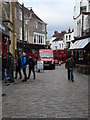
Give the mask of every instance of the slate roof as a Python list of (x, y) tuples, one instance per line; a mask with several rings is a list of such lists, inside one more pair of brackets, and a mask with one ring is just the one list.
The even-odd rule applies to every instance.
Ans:
[(53, 36), (51, 37), (56, 37), (56, 39), (52, 41), (55, 42), (53, 41), (58, 41), (63, 40), (64, 36), (64, 34), (67, 32), (65, 31), (60, 32), (62, 33), (55, 32)]

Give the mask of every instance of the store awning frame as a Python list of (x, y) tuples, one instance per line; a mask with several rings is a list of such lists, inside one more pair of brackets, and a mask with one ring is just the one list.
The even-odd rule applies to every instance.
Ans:
[(90, 42), (90, 37), (88, 38), (87, 38), (75, 41), (73, 45), (69, 48), (69, 50), (73, 50), (77, 49), (75, 50), (84, 49)]

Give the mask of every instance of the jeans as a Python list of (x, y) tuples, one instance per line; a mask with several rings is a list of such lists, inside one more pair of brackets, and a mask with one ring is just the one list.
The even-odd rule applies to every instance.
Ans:
[(73, 81), (74, 80), (73, 69), (74, 68), (68, 68), (68, 80), (72, 80)]
[(27, 68), (23, 68), (24, 80), (27, 80), (26, 69)]
[(7, 72), (5, 70), (4, 75), (5, 79), (5, 83), (7, 83)]
[(11, 82), (14, 81), (13, 69), (12, 71), (10, 68), (10, 78)]
[(30, 68), (29, 66), (29, 71), (28, 80), (31, 74), (31, 70), (33, 73), (33, 77), (35, 80), (35, 72), (34, 67)]

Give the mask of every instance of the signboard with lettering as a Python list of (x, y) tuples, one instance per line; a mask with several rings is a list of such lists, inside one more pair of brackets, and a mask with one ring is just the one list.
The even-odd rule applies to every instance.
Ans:
[(43, 70), (44, 69), (44, 65), (43, 61), (37, 61), (37, 70)]

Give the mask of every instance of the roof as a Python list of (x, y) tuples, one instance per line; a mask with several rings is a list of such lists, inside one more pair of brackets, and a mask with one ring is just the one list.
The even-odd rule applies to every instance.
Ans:
[[(34, 12), (32, 9), (32, 7), (30, 10), (24, 6), (24, 10), (25, 14), (29, 15), (28, 16), (29, 18), (32, 13), (32, 17), (44, 23), (45, 25), (46, 23), (39, 18)], [(22, 6), (18, 1), (19, 6), (21, 6), (22, 8)]]
[(82, 39), (74, 42), (74, 44), (68, 49), (81, 49), (85, 48), (89, 43), (90, 45), (90, 37), (88, 38)]
[(62, 33), (58, 33), (56, 30), (54, 34), (52, 37), (56, 37), (56, 39), (52, 41), (54, 42), (55, 41), (59, 41), (63, 40), (64, 36), (64, 34), (67, 32), (65, 31), (60, 32)]

